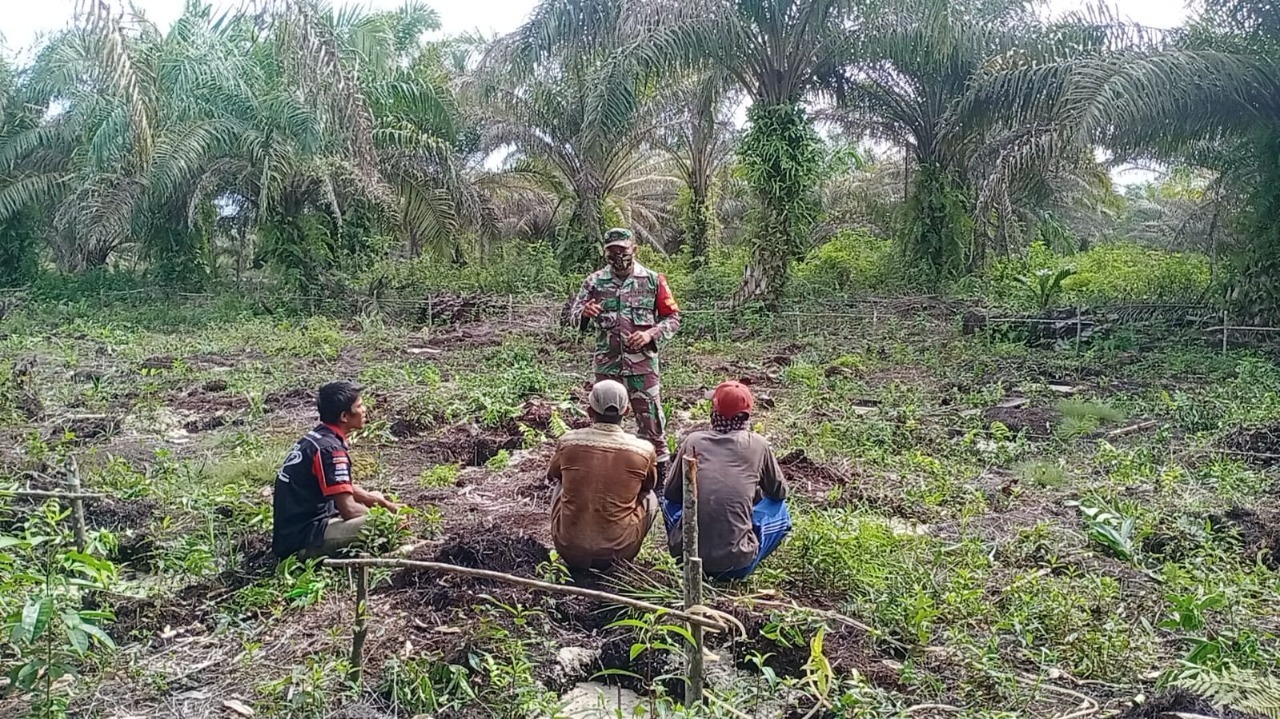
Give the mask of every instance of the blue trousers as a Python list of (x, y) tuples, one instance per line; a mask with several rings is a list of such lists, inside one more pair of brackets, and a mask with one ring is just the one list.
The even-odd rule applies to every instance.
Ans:
[[(785, 501), (765, 497), (754, 505), (752, 516), (752, 528), (758, 539), (759, 546), (756, 556), (750, 564), (741, 568), (707, 575), (715, 579), (741, 579), (747, 576), (773, 551), (777, 548), (792, 528), (792, 521)], [(681, 505), (670, 502), (664, 498), (662, 504), (665, 528), (669, 535), (682, 514), (683, 509)]]

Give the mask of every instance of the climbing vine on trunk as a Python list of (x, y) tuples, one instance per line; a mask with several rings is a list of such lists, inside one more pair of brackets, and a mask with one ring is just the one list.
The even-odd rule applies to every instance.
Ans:
[(905, 240), (907, 255), (936, 282), (958, 276), (966, 270), (974, 239), (974, 223), (969, 195), (961, 180), (945, 167), (935, 163), (925, 163), (920, 166), (914, 178), (912, 192), (905, 208), (906, 215)]
[(753, 257), (735, 299), (736, 304), (758, 300), (769, 306), (776, 305), (785, 289), (790, 263), (802, 253), (809, 232), (819, 215), (815, 194), (823, 165), (823, 153), (820, 139), (797, 102), (771, 106), (753, 105), (748, 113), (750, 127), (742, 141), (739, 153), (747, 181), (757, 202), (750, 216)]

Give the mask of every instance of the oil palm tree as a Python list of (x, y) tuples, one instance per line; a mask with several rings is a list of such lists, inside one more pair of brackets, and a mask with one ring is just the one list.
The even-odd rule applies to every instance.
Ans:
[(711, 244), (718, 234), (719, 225), (712, 189), (731, 165), (737, 132), (731, 114), (738, 96), (733, 90), (730, 78), (717, 68), (708, 71), (673, 78), (665, 95), (668, 106), (664, 111), (665, 118), (652, 141), (653, 145), (667, 157), (686, 193), (681, 210), (681, 239), (690, 249), (695, 266), (705, 262)]
[(860, 18), (853, 0), (662, 0), (658, 2), (637, 2), (625, 10), (631, 27), (637, 28), (636, 50), (655, 64), (713, 68), (731, 78), (749, 98), (748, 127), (739, 147), (739, 156), (755, 202), (751, 215), (753, 257), (734, 299), (739, 303), (757, 299), (774, 305), (784, 292), (790, 263), (803, 251), (804, 240), (817, 217), (815, 193), (819, 183), (823, 150), (802, 103), (820, 86), (820, 79), (827, 76), (855, 50)]
[[(1015, 227), (1021, 209), (1057, 185), (1057, 177), (1094, 170), (1089, 133), (1058, 133), (1054, 144), (1045, 140), (1057, 109), (1046, 99), (1058, 96), (1062, 88), (1036, 72), (1066, 56), (1076, 63), (1096, 50), (1076, 35), (1061, 35), (1038, 19), (1039, 5), (1018, 0), (910, 0), (896, 12), (879, 14), (864, 21), (858, 55), (827, 79), (841, 109), (833, 117), (851, 132), (905, 147), (913, 161), (903, 234), (908, 257), (939, 278), (952, 277), (980, 266), (986, 259), (988, 234), (1003, 238)], [(1019, 95), (1003, 94), (993, 88), (1011, 89), (1004, 75), (1024, 69), (1028, 81), (1017, 88)], [(1018, 103), (1029, 111), (1016, 117), (1011, 109)]]
[[(819, 140), (801, 103), (818, 85), (818, 79), (843, 60), (856, 36), (853, 0), (543, 0), (514, 38), (524, 52), (515, 58), (554, 58), (575, 72), (586, 63), (606, 56), (613, 71), (667, 82), (671, 72), (715, 71), (731, 79), (750, 99), (749, 128), (738, 151), (754, 196), (753, 229), (754, 258), (736, 295), (739, 302), (760, 299), (773, 304), (783, 293), (790, 261), (797, 256), (817, 213), (814, 198), (822, 155)], [(601, 89), (586, 88), (588, 103), (600, 105)]]
[(555, 173), (546, 183), (565, 187), (571, 196), (566, 221), (557, 243), (562, 266), (581, 269), (598, 261), (599, 243), (608, 222), (623, 219), (608, 208), (619, 200), (617, 190), (636, 178), (646, 159), (646, 144), (661, 123), (659, 88), (636, 57), (626, 53), (619, 12), (621, 5), (609, 0), (547, 0), (537, 7), (529, 22), (510, 35), (498, 40), (488, 51), (471, 85), (472, 101), (484, 129), (484, 146), (492, 151), (509, 150), (508, 161), (536, 171)]
[(265, 257), (299, 275), (308, 275), (340, 254), (362, 251), (364, 237), (397, 230), (414, 242), (440, 243), (484, 222), (484, 212), (459, 159), (462, 133), (444, 71), (420, 38), (436, 19), (426, 6), (410, 5), (395, 13), (330, 12), (306, 0), (288, 0), (263, 6), (258, 14), (230, 13), (215, 17), (209, 7), (192, 1), (167, 34), (94, 1), (81, 6), (80, 22), (46, 46), (22, 83), (27, 102), (47, 116), (41, 123), (4, 135), (0, 158), (13, 180), (0, 191), (0, 220), (42, 203), (52, 208), (50, 238), (61, 267), (70, 270), (99, 264), (140, 237), (142, 255), (171, 276), (191, 278), (207, 263), (214, 202), (234, 208), (240, 241), (237, 268), (246, 265), (246, 241), (255, 236)]

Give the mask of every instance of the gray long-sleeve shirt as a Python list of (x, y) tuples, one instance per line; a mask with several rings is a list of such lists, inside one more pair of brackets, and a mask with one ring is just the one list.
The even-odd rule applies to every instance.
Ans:
[[(760, 545), (752, 529), (752, 514), (755, 503), (765, 496), (778, 500), (786, 499), (787, 486), (780, 467), (765, 438), (746, 429), (726, 433), (703, 431), (692, 433), (681, 443), (667, 479), (664, 496), (669, 502), (683, 502), (684, 457), (692, 451), (697, 459), (699, 549), (705, 573), (717, 573), (737, 569), (751, 564)], [(682, 521), (676, 524), (668, 538), (668, 546), (677, 557), (682, 551)]]

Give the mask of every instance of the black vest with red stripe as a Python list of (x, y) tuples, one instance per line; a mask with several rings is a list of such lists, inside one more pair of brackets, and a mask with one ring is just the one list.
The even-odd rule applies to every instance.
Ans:
[(301, 438), (290, 451), (275, 480), (273, 507), (273, 552), (279, 557), (284, 557), (306, 548), (319, 546), (323, 539), (325, 527), (329, 520), (339, 516), (333, 500), (335, 495), (351, 491), (351, 468), (345, 439), (337, 429), (321, 424)]

